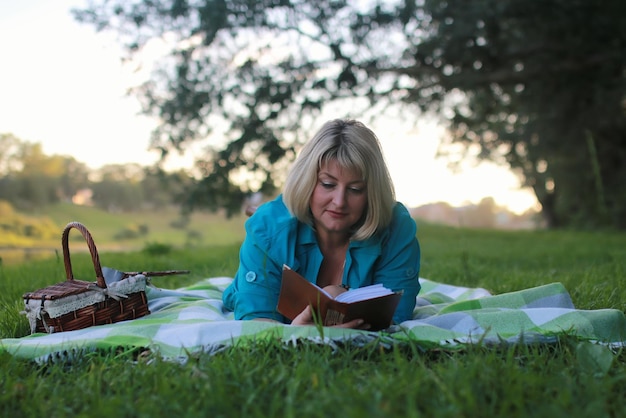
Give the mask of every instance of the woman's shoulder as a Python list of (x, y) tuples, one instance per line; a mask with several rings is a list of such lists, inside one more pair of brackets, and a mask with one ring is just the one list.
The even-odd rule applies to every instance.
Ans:
[(377, 242), (380, 248), (381, 253), (385, 256), (395, 257), (399, 251), (402, 251), (409, 246), (417, 245), (417, 225), (410, 212), (402, 203), (396, 203), (393, 209), (392, 219), (389, 225), (381, 230), (374, 238)]
[(255, 212), (246, 222), (246, 233), (258, 236), (271, 237), (275, 236), (281, 232), (297, 226), (297, 220), (289, 211), (284, 203), (281, 194), (273, 200), (264, 203), (257, 208)]
[(393, 237), (404, 236), (415, 236), (417, 229), (417, 225), (410, 212), (405, 205), (397, 201), (393, 209), (391, 222), (383, 231), (383, 239), (393, 239)]
[(372, 245), (384, 245), (392, 241), (399, 239), (406, 239), (406, 237), (414, 237), (417, 231), (417, 226), (408, 209), (401, 202), (396, 202), (392, 210), (392, 214), (390, 222), (385, 226), (378, 229), (374, 235), (365, 241), (363, 241), (363, 246)]
[(405, 205), (400, 202), (396, 202), (393, 209), (392, 216), (392, 223), (400, 223), (405, 224), (407, 223), (415, 225), (415, 221), (412, 216), (410, 212)]

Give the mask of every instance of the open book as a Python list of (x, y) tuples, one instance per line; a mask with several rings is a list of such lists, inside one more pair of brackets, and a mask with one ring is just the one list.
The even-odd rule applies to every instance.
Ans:
[(384, 329), (391, 325), (393, 316), (401, 297), (401, 292), (394, 292), (380, 284), (372, 285), (347, 291), (334, 298), (320, 287), (310, 282), (287, 266), (283, 266), (282, 283), (277, 309), (284, 316), (292, 320), (305, 309), (307, 305), (311, 305), (325, 327), (347, 322), (351, 320), (360, 318), (370, 325), (373, 331)]

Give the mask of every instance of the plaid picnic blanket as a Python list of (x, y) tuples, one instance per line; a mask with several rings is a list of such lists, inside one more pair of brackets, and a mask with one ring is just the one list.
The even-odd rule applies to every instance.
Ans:
[(420, 278), (422, 287), (412, 319), (381, 332), (373, 332), (323, 327), (323, 333), (316, 327), (286, 325), (256, 321), (235, 321), (232, 312), (224, 310), (221, 299), (222, 293), (232, 279), (221, 277), (205, 279), (191, 286), (173, 290), (148, 288), (147, 293), (151, 314), (139, 319), (55, 334), (34, 334), (26, 337), (0, 340), (0, 349), (18, 357), (44, 361), (57, 358), (68, 358), (89, 351), (124, 347), (128, 349), (148, 349), (167, 359), (184, 359), (194, 354), (205, 352), (215, 352), (237, 343), (266, 338), (280, 339), (286, 343), (295, 343), (305, 340), (326, 344), (351, 342), (357, 344), (379, 341), (386, 344), (411, 342), (426, 347), (460, 348), (467, 344), (553, 342), (560, 336), (567, 335), (615, 346), (624, 346), (626, 342), (626, 317), (622, 311), (610, 309), (588, 311), (575, 309), (570, 297), (562, 284), (554, 283), (504, 294), (492, 295), (484, 289), (453, 286)]

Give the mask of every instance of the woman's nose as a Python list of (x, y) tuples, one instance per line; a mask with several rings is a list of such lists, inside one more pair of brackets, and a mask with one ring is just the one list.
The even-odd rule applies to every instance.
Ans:
[(345, 191), (341, 188), (337, 188), (334, 193), (333, 196), (333, 202), (336, 206), (341, 207), (345, 204), (346, 200), (346, 195)]

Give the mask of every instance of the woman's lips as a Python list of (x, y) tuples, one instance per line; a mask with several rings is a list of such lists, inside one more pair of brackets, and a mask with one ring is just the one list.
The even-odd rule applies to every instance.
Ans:
[(342, 212), (339, 212), (331, 210), (327, 210), (327, 212), (331, 217), (336, 218), (341, 218), (346, 216), (346, 214)]

